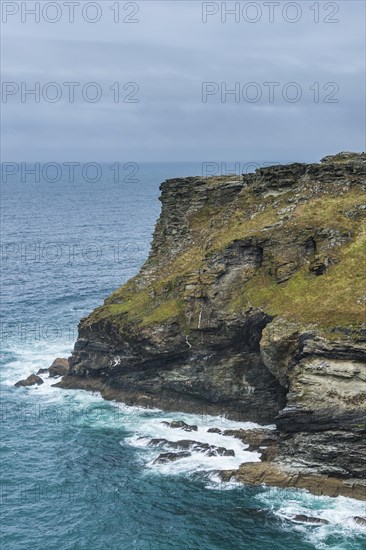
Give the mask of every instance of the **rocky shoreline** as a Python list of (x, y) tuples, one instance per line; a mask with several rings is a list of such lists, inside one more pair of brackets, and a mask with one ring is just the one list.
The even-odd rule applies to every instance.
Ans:
[[(257, 440), (245, 444), (264, 448), (261, 462), (242, 465), (236, 472), (223, 472), (223, 479), (235, 478), (245, 483), (304, 488), (318, 494), (366, 499), (365, 464), (366, 327), (365, 322), (365, 226), (366, 154), (342, 153), (324, 159), (318, 164), (296, 164), (264, 168), (242, 177), (184, 178), (165, 181), (161, 187), (162, 211), (156, 227), (149, 257), (139, 274), (111, 295), (104, 304), (80, 322), (78, 339), (63, 377), (55, 386), (100, 391), (103, 397), (149, 408), (213, 415), (224, 415), (231, 419), (276, 424), (276, 432), (256, 434)], [(233, 437), (250, 437), (236, 432)]]
[[(247, 430), (241, 429), (221, 429), (213, 427), (207, 429), (208, 433), (214, 433), (239, 439), (245, 446), (247, 451), (259, 453), (260, 462), (247, 462), (243, 464), (236, 470), (223, 470), (218, 473), (223, 482), (235, 481), (239, 483), (257, 486), (265, 485), (282, 488), (305, 489), (318, 496), (344, 496), (361, 500), (366, 500), (366, 480), (362, 478), (341, 478), (322, 474), (319, 467), (303, 467), (292, 460), (279, 454), (279, 445), (281, 441), (281, 432), (277, 429), (260, 428)], [(169, 452), (162, 452), (154, 459), (153, 464), (162, 464), (179, 460), (191, 456), (191, 451), (204, 453), (208, 456), (234, 456), (234, 451), (200, 442), (192, 438), (197, 430), (197, 426), (186, 424), (183, 420), (169, 422), (162, 422), (170, 427), (190, 433), (185, 439), (174, 441), (152, 438), (149, 442), (149, 446)], [(153, 399), (143, 395), (125, 395), (117, 391), (90, 380), (85, 380), (77, 386), (71, 384), (70, 389), (81, 389), (100, 392), (105, 399), (120, 401), (131, 405), (154, 409), (156, 405)], [(53, 386), (67, 388), (67, 359), (57, 358), (49, 368), (39, 369), (37, 374), (32, 374), (26, 379), (18, 382), (14, 385), (18, 387), (44, 384), (39, 375), (47, 375), (57, 380)], [(366, 517), (357, 517), (357, 523), (366, 527)], [(311, 522), (311, 518), (299, 518), (299, 522)], [(172, 402), (170, 410), (176, 411)], [(64, 377), (60, 380), (62, 373)], [(203, 414), (208, 414), (206, 410)]]

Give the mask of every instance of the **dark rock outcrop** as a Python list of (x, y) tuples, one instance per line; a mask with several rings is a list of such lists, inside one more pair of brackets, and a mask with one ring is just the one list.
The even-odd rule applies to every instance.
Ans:
[(324, 525), (329, 524), (329, 521), (325, 519), (316, 517), (307, 516), (303, 514), (299, 514), (294, 516), (293, 515), (292, 521), (303, 523), (308, 523), (317, 525), (318, 523), (319, 525), (326, 524)]
[(182, 429), (189, 432), (192, 431), (197, 431), (198, 429), (196, 425), (190, 425), (186, 423), (183, 421), (177, 420), (175, 420), (171, 422), (167, 422), (163, 421), (162, 423), (172, 428), (177, 428)]
[(15, 387), (24, 387), (43, 384), (44, 382), (41, 377), (38, 376), (38, 375), (32, 374), (23, 380), (21, 380), (14, 384)]
[(235, 456), (235, 451), (231, 449), (227, 449), (223, 447), (219, 447), (214, 445), (210, 445), (210, 444), (192, 440), (181, 440), (173, 442), (167, 440), (162, 438), (154, 438), (149, 442), (149, 446), (155, 447), (157, 446), (161, 446), (174, 449), (183, 450), (188, 450), (203, 453), (208, 456)]
[(166, 464), (164, 463), (174, 462), (183, 458), (187, 458), (187, 457), (191, 456), (191, 453), (187, 451), (181, 451), (183, 452), (172, 453), (174, 452), (163, 453), (158, 456), (153, 462), (153, 464)]
[(303, 484), (311, 475), (330, 476), (337, 488), (332, 492), (350, 495), (352, 483), (366, 473), (360, 459), (364, 452), (366, 371), (365, 272), (364, 268), (366, 163), (365, 154), (343, 153), (327, 157), (319, 164), (298, 163), (258, 169), (255, 174), (207, 178), (197, 177), (168, 180), (161, 185), (162, 212), (156, 226), (150, 255), (139, 274), (113, 293), (104, 304), (79, 323), (79, 336), (69, 362), (69, 372), (56, 386), (100, 390), (104, 397), (138, 405), (205, 414), (223, 414), (233, 419), (277, 423), (278, 435), (276, 445), (267, 445), (266, 456), (280, 467), (296, 469)]

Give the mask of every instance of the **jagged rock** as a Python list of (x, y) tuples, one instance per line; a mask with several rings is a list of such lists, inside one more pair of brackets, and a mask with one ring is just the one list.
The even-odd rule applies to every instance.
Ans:
[(69, 367), (68, 362), (68, 360), (63, 358), (58, 358), (53, 361), (52, 365), (48, 368), (50, 378), (52, 378), (66, 375), (68, 372)]
[(184, 430), (185, 431), (197, 431), (197, 429), (198, 429), (196, 425), (190, 425), (186, 423), (183, 421), (173, 421), (169, 423), (169, 426), (172, 428), (179, 428)]
[(292, 520), (296, 522), (306, 523), (317, 524), (329, 524), (329, 521), (325, 519), (316, 517), (307, 516), (302, 514), (298, 514), (293, 517)]
[(285, 466), (281, 463), (277, 463), (255, 462), (257, 463), (245, 463), (240, 466), (238, 470), (232, 470), (221, 472), (221, 478), (225, 481), (229, 481), (233, 479), (240, 482), (256, 486), (260, 486), (264, 484), (282, 488), (293, 488), (306, 489), (319, 496), (324, 495), (335, 497), (341, 495), (362, 500), (366, 500), (366, 483), (364, 479), (358, 479), (350, 480), (346, 478), (337, 478), (333, 476), (319, 474), (314, 470), (303, 468), (300, 470), (291, 466)]
[(15, 387), (24, 387), (43, 384), (45, 382), (40, 377), (34, 374), (29, 375), (26, 379), (21, 380), (14, 384)]
[[(184, 450), (191, 449), (195, 449), (196, 451), (196, 448), (202, 445), (204, 445), (199, 442), (190, 440), (178, 440), (180, 441), (172, 442), (168, 442), (168, 446), (172, 448)], [(209, 445), (207, 445), (208, 449)]]
[(196, 452), (200, 452), (204, 453), (208, 456), (235, 456), (234, 450), (224, 448), (213, 445), (192, 440), (181, 440), (173, 442), (163, 439), (154, 438), (149, 442), (149, 446), (162, 446), (175, 449), (185, 450), (189, 449)]
[(278, 438), (278, 434), (275, 430), (259, 429), (243, 430), (245, 429), (230, 429), (224, 431), (223, 435), (232, 436), (241, 440), (243, 443), (252, 445), (252, 446), (257, 448), (270, 445), (277, 443)]
[(248, 445), (247, 451), (252, 452), (257, 452), (261, 454), (261, 461), (269, 461), (274, 459), (277, 454), (278, 434), (275, 430), (259, 429), (247, 430), (239, 429), (237, 430), (225, 430), (224, 435), (232, 436), (241, 440), (244, 444)]
[(355, 522), (359, 525), (364, 526), (366, 526), (366, 517), (363, 517), (357, 516), (353, 518)]
[(221, 430), (217, 428), (210, 428), (206, 431), (209, 433), (213, 433), (222, 434), (222, 430)]
[(208, 456), (235, 456), (235, 454), (234, 450), (221, 447), (210, 446), (210, 447), (205, 454)]
[(172, 452), (164, 453), (160, 454), (153, 462), (153, 464), (163, 464), (171, 462), (174, 462), (183, 458), (186, 458), (192, 455), (191, 454), (190, 452), (182, 451), (183, 452), (173, 453)]
[(169, 447), (174, 449), (178, 449), (185, 450), (193, 448), (193, 446), (197, 445), (201, 445), (199, 442), (191, 440), (168, 441), (168, 440), (161, 438), (154, 438), (149, 442), (149, 446), (162, 446)]
[[(169, 443), (168, 440), (167, 440), (163, 438), (155, 438), (151, 439), (148, 445), (151, 446), (157, 446), (167, 444)], [(145, 437), (141, 437), (138, 439), (145, 439)]]

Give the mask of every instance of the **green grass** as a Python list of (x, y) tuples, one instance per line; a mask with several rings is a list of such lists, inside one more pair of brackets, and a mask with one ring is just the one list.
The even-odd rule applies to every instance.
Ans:
[(327, 273), (321, 276), (316, 276), (310, 273), (307, 267), (302, 268), (285, 283), (277, 284), (274, 278), (260, 271), (257, 275), (244, 285), (242, 297), (237, 298), (237, 302), (234, 306), (240, 307), (241, 303), (264, 307), (268, 313), (285, 317), (290, 320), (306, 323), (317, 323), (324, 327), (341, 326), (352, 326), (356, 328), (365, 322), (366, 305), (363, 299), (366, 295), (365, 278), (366, 237), (364, 232), (357, 237), (353, 243), (341, 250), (338, 259), (339, 263), (330, 267)]
[(169, 300), (159, 305), (144, 316), (140, 324), (143, 326), (149, 326), (179, 317), (181, 313), (181, 308), (178, 300)]
[(351, 210), (354, 206), (365, 202), (365, 196), (359, 189), (353, 189), (345, 193), (334, 196), (324, 195), (313, 199), (297, 207), (291, 224), (294, 228), (301, 229), (302, 227), (323, 228), (335, 229), (339, 231), (348, 231), (354, 229), (355, 225), (355, 221), (346, 216), (347, 211)]
[(138, 275), (116, 291), (83, 322), (88, 325), (106, 318), (122, 328), (127, 322), (146, 327), (177, 318), (185, 327), (184, 308), (181, 300), (185, 284), (211, 285), (217, 274), (208, 268), (210, 257), (223, 250), (235, 240), (253, 237), (265, 238), (275, 244), (273, 264), (291, 261), (292, 247), (282, 249), (280, 245), (287, 241), (301, 240), (305, 234), (314, 234), (323, 229), (333, 229), (341, 233), (353, 234), (354, 241), (350, 244), (331, 248), (325, 252), (335, 263), (325, 274), (318, 277), (309, 272), (308, 264), (303, 266), (286, 282), (278, 284), (274, 277), (262, 268), (248, 281), (247, 276), (233, 280), (228, 310), (232, 313), (240, 312), (250, 306), (263, 307), (268, 313), (301, 323), (317, 323), (323, 327), (351, 326), (358, 327), (365, 319), (366, 304), (362, 300), (365, 295), (365, 232), (361, 232), (361, 221), (344, 215), (365, 199), (360, 190), (354, 189), (331, 195), (327, 193), (298, 204), (288, 220), (284, 220), (280, 228), (275, 225), (280, 219), (279, 211), (290, 204), (289, 200), (295, 195), (289, 192), (278, 197), (258, 197), (249, 189), (244, 189), (233, 201), (221, 208), (209, 203), (188, 219), (191, 233), (191, 239), (186, 249), (174, 257), (162, 250), (161, 257), (155, 264), (151, 263), (154, 272), (147, 281)]

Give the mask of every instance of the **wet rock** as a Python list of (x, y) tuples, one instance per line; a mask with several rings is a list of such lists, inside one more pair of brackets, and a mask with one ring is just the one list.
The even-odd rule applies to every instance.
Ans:
[(232, 436), (241, 440), (244, 444), (248, 445), (247, 451), (261, 453), (261, 461), (270, 461), (274, 459), (277, 453), (278, 433), (274, 430), (259, 429), (247, 430), (240, 429), (238, 430), (225, 430), (224, 435)]
[(205, 454), (208, 456), (212, 457), (219, 456), (235, 456), (235, 452), (231, 449), (227, 449), (223, 447), (219, 447), (211, 446)]
[(192, 449), (197, 450), (197, 447), (201, 445), (205, 445), (199, 442), (190, 440), (180, 440), (176, 442), (169, 442), (169, 446), (173, 448), (185, 450), (188, 449)]
[(353, 518), (355, 522), (359, 525), (364, 526), (366, 527), (366, 517), (363, 517), (357, 516)]
[(195, 448), (196, 451), (201, 446), (203, 450), (207, 450), (210, 446), (207, 444), (201, 443), (197, 441), (191, 440), (187, 440), (169, 441), (163, 438), (154, 438), (149, 442), (149, 446), (164, 446), (169, 448), (176, 449), (185, 450)]
[(48, 373), (49, 369), (47, 368), (41, 368), (37, 371), (36, 375), (38, 375)]
[(164, 453), (160, 454), (153, 462), (153, 464), (163, 464), (171, 462), (174, 462), (183, 458), (185, 458), (191, 456), (191, 452), (181, 451), (183, 452), (173, 453), (172, 452)]
[(162, 446), (174, 449), (181, 450), (188, 450), (196, 452), (200, 452), (206, 454), (206, 456), (235, 456), (234, 450), (228, 449), (205, 443), (192, 440), (187, 440), (169, 441), (165, 439), (161, 438), (154, 438), (149, 442), (149, 446)]
[(302, 514), (298, 514), (293, 517), (292, 520), (298, 522), (304, 523), (319, 524), (329, 524), (329, 521), (325, 519), (316, 517), (307, 516)]
[(222, 430), (221, 430), (217, 428), (210, 428), (206, 431), (209, 433), (213, 433), (222, 434)]
[(186, 431), (197, 431), (198, 429), (196, 425), (190, 425), (186, 423), (183, 421), (173, 421), (168, 424), (171, 428), (178, 428), (182, 429)]
[(278, 463), (255, 462), (251, 463), (245, 463), (240, 466), (238, 470), (223, 471), (221, 476), (224, 481), (233, 478), (242, 483), (247, 483), (256, 486), (266, 485), (284, 488), (292, 488), (307, 489), (312, 493), (318, 495), (324, 495), (336, 497), (341, 495), (362, 500), (366, 500), (366, 484), (365, 480), (357, 479), (340, 479), (333, 476), (318, 474), (316, 468), (307, 470), (302, 467), (296, 468)]
[(52, 378), (66, 375), (68, 372), (69, 367), (68, 362), (68, 360), (64, 358), (56, 358), (51, 365), (48, 370), (49, 372), (49, 376)]
[(203, 453), (211, 449), (216, 448), (214, 445), (211, 445), (207, 443), (198, 442), (194, 442), (191, 448), (197, 452), (201, 452)]
[(21, 380), (14, 384), (15, 387), (24, 387), (43, 384), (45, 382), (38, 375), (32, 374), (25, 379)]
[[(161, 438), (152, 438), (148, 444), (150, 446), (156, 446), (169, 444), (168, 440)], [(144, 439), (146, 438), (142, 437), (138, 439)]]

